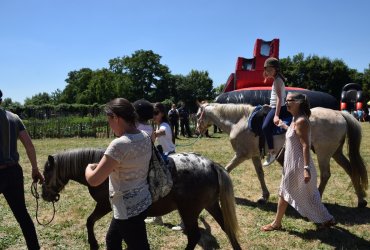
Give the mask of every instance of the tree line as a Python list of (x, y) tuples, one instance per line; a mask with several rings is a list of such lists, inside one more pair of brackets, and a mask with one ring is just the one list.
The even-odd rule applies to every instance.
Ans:
[[(67, 85), (64, 90), (58, 89), (50, 94), (44, 92), (25, 99), (24, 107), (30, 107), (34, 109), (38, 106), (48, 106), (63, 107), (70, 105), (101, 105), (116, 97), (124, 97), (130, 101), (134, 101), (143, 98), (153, 102), (161, 101), (167, 104), (183, 102), (188, 106), (191, 111), (196, 111), (195, 100), (212, 100), (222, 91), (225, 84), (221, 84), (217, 87), (213, 87), (213, 82), (207, 71), (192, 70), (186, 75), (172, 74), (168, 67), (160, 62), (161, 56), (150, 50), (138, 50), (130, 56), (119, 57), (109, 60), (107, 68), (93, 70), (89, 68), (84, 68), (69, 72), (66, 81)], [(342, 60), (316, 56), (309, 56), (305, 58), (303, 52), (294, 56), (281, 59), (282, 72), (287, 79), (287, 85), (325, 92), (332, 95), (340, 101), (342, 87), (346, 84), (352, 82), (358, 83), (362, 86), (364, 100), (368, 100), (370, 96), (370, 66), (362, 72), (349, 68)], [(4, 105), (13, 109), (22, 108), (19, 103), (14, 102), (9, 98), (4, 98)]]

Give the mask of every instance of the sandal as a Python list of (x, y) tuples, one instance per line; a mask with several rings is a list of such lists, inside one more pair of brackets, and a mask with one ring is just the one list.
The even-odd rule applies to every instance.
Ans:
[(272, 224), (268, 224), (266, 225), (261, 227), (261, 231), (265, 231), (266, 232), (270, 231), (281, 230), (282, 228), (281, 224), (280, 226), (273, 226)]

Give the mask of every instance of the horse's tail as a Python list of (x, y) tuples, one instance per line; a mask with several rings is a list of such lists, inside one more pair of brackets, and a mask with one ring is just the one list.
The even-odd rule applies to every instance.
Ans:
[(235, 201), (233, 186), (231, 179), (229, 175), (224, 168), (215, 163), (215, 169), (218, 175), (218, 179), (219, 187), (221, 208), (223, 217), (224, 225), (224, 229), (229, 238), (232, 245), (234, 249), (241, 249), (239, 243), (239, 234), (240, 230), (236, 216)]
[(357, 190), (362, 190), (365, 197), (366, 195), (366, 191), (368, 187), (368, 177), (367, 173), (366, 166), (360, 154), (360, 150), (362, 135), (362, 131), (360, 123), (349, 113), (341, 112), (342, 116), (343, 116), (347, 123), (348, 152), (350, 161), (351, 169), (351, 177), (353, 181), (353, 184)]

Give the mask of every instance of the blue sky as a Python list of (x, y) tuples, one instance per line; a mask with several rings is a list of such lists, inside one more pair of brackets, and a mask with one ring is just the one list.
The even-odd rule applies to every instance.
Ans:
[(259, 38), (266, 40), (280, 38), (280, 58), (296, 55), (301, 52), (306, 56), (315, 55), (341, 59), (350, 67), (362, 72), (370, 65), (370, 1), (313, 0), (249, 1), (189, 0), (185, 1), (167, 0), (148, 1), (106, 0), (31, 0), (5, 0), (0, 2), (0, 86), (5, 96), (22, 103), (25, 98), (43, 92), (51, 93), (57, 89), (65, 89), (68, 72), (86, 67), (93, 69), (108, 67), (108, 60), (119, 56), (130, 55), (138, 49), (151, 50), (162, 56), (161, 63), (167, 65), (173, 74), (187, 74), (193, 69), (208, 71), (216, 86), (226, 81), (230, 73), (234, 72), (237, 56), (252, 57), (255, 40)]

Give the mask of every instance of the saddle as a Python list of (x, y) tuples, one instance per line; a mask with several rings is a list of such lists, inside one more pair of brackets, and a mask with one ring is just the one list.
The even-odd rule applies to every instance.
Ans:
[[(265, 118), (269, 112), (272, 108), (270, 106), (266, 105), (258, 105), (250, 116), (248, 120), (248, 128), (256, 135), (254, 136), (259, 136), (259, 148), (261, 156), (262, 158), (265, 154), (264, 150), (265, 148), (265, 139), (263, 135), (262, 126)], [(282, 128), (275, 126), (273, 130), (273, 135), (278, 135), (283, 134), (287, 131)], [(283, 123), (284, 121), (289, 126), (292, 120), (292, 117), (290, 117), (283, 119)]]

